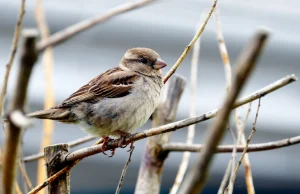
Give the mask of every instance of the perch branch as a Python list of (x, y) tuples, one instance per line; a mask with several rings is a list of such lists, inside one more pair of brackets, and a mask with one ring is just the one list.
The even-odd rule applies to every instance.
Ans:
[(203, 152), (200, 153), (194, 167), (190, 170), (185, 179), (182, 183), (179, 190), (180, 193), (191, 193), (195, 194), (201, 192), (206, 181), (212, 159), (217, 146), (222, 139), (225, 131), (225, 126), (228, 121), (229, 114), (234, 104), (234, 102), (254, 67), (261, 53), (262, 53), (263, 47), (268, 36), (268, 32), (263, 30), (259, 30), (255, 35), (253, 40), (251, 42), (245, 49), (240, 56), (237, 61), (237, 67), (234, 81), (232, 87), (229, 92), (224, 102), (223, 107), (220, 112), (214, 124), (209, 131), (208, 137)]
[(28, 30), (23, 33), (24, 38), (22, 51), (21, 55), (19, 72), (18, 73), (16, 86), (14, 92), (14, 97), (11, 104), (11, 108), (8, 114), (8, 126), (6, 131), (7, 135), (4, 146), (3, 165), (2, 178), (4, 190), (3, 188), (3, 193), (9, 194), (13, 193), (13, 190), (15, 178), (17, 164), (19, 147), (21, 136), (22, 128), (16, 126), (10, 119), (10, 113), (18, 110), (23, 111), (26, 98), (28, 84), (32, 69), (35, 62), (37, 58), (37, 53), (35, 47), (36, 42), (35, 41), (37, 37), (37, 32), (33, 30)]
[[(52, 47), (47, 47), (44, 51), (42, 59), (42, 62), (44, 66), (45, 88), (44, 109), (49, 109), (55, 105), (54, 95), (53, 76), (53, 52)], [(36, 0), (35, 14), (36, 22), (41, 35), (41, 41), (49, 39), (49, 30), (44, 11), (43, 7), (42, 0)], [(45, 119), (47, 120), (43, 120), (43, 135), (40, 147), (40, 150), (43, 151), (45, 147), (51, 145), (54, 128), (54, 121)], [(44, 181), (46, 177), (46, 172), (43, 159), (39, 159), (37, 166), (37, 184), (38, 184)]]
[(5, 100), (5, 96), (6, 94), (9, 77), (10, 72), (14, 59), (15, 55), (17, 51), (18, 44), (21, 30), (22, 26), (22, 23), (25, 12), (25, 0), (21, 0), (21, 4), (19, 13), (13, 39), (10, 53), (8, 62), (6, 66), (6, 70), (1, 91), (0, 98), (0, 117), (2, 117), (3, 105), (4, 107)]
[[(193, 53), (191, 62), (191, 66), (190, 70), (191, 76), (190, 80), (191, 84), (190, 111), (189, 117), (195, 117), (196, 115), (197, 90), (198, 66), (200, 51), (200, 42), (201, 38), (199, 38), (195, 43), (194, 47), (193, 48)], [(184, 152), (182, 158), (182, 160), (179, 166), (175, 180), (173, 185), (170, 191), (170, 194), (176, 194), (186, 172), (188, 166), (191, 153), (189, 152)], [(192, 144), (194, 140), (195, 132), (195, 125), (190, 125), (188, 128), (186, 142), (188, 144)], [(196, 29), (196, 34), (198, 29), (199, 28), (197, 24)]]
[(131, 159), (133, 151), (134, 151), (134, 147), (133, 147), (130, 152), (129, 157), (122, 171), (120, 179), (116, 190), (115, 194), (119, 194), (122, 186), (123, 184), (124, 178), (130, 162), (131, 162)]
[(39, 42), (38, 41), (37, 47), (40, 52), (50, 46), (54, 46), (61, 43), (86, 30), (100, 23), (102, 23), (120, 14), (145, 6), (154, 1), (155, 0), (140, 0), (142, 1), (134, 2), (128, 2), (108, 10), (103, 14), (84, 20), (78, 23), (68, 27), (58, 32), (57, 32), (48, 38), (44, 39)]
[[(125, 143), (129, 143), (143, 139), (152, 136), (173, 131), (197, 123), (210, 119), (216, 116), (219, 110), (220, 109), (215, 109), (199, 116), (182, 120), (168, 124), (158, 127), (153, 128), (139, 133), (134, 134), (129, 137), (125, 138)], [(48, 185), (49, 183), (57, 178), (66, 172), (78, 163), (80, 159), (99, 153), (106, 150), (102, 150), (102, 145), (96, 145), (90, 147), (81, 149), (74, 152), (68, 155), (68, 157), (64, 160), (67, 162), (72, 162), (77, 161), (74, 163), (72, 163), (63, 169), (53, 176), (49, 178), (43, 183), (39, 185), (28, 194), (33, 194), (37, 192)], [(233, 109), (243, 105), (262, 97), (263, 97), (272, 92), (297, 80), (297, 77), (294, 75), (289, 75), (255, 92), (240, 99), (234, 104)], [(118, 147), (118, 140), (108, 143), (107, 150), (114, 148)], [(237, 152), (242, 148), (243, 151), (244, 147), (237, 146)], [(300, 142), (300, 135), (297, 140)], [(232, 147), (231, 149), (227, 152), (232, 152)], [(292, 138), (290, 145), (294, 140)], [(249, 151), (251, 147), (250, 145), (248, 151)], [(191, 150), (186, 149), (187, 152)]]
[(197, 40), (201, 35), (205, 28), (205, 27), (215, 8), (217, 3), (217, 0), (214, 0), (214, 1), (208, 14), (206, 18), (196, 34), (195, 35), (191, 41), (185, 48), (185, 49), (181, 55), (173, 66), (169, 71), (165, 77), (164, 78), (164, 82), (165, 84), (168, 80), (175, 72), (187, 55)]

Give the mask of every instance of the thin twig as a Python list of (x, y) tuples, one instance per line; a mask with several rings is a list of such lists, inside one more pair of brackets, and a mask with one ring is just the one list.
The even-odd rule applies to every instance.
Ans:
[(17, 162), (19, 163), (19, 167), (22, 175), (24, 178), (27, 185), (30, 190), (34, 189), (33, 188), (32, 182), (31, 181), (29, 177), (25, 167), (22, 163), (21, 161)]
[[(53, 52), (52, 47), (47, 47), (44, 51), (43, 55), (42, 60), (44, 67), (45, 86), (45, 90), (44, 109), (49, 109), (55, 105), (53, 79)], [(43, 7), (42, 0), (36, 0), (35, 15), (36, 22), (41, 35), (41, 41), (49, 39), (49, 28), (46, 19)], [(40, 150), (43, 151), (45, 147), (51, 145), (54, 128), (54, 122), (51, 120), (43, 120), (43, 136), (40, 147)], [(37, 166), (37, 184), (38, 184), (44, 181), (46, 177), (47, 177), (43, 159), (39, 159)]]
[(6, 66), (6, 70), (5, 75), (3, 81), (0, 97), (0, 117), (2, 117), (4, 102), (5, 104), (5, 97), (7, 89), (8, 82), (11, 68), (14, 60), (15, 55), (17, 51), (18, 44), (21, 30), (22, 26), (23, 19), (25, 12), (25, 0), (21, 0), (21, 4), (18, 17), (17, 22), (15, 29), (14, 35), (11, 48), (11, 53), (10, 53), (8, 62)]
[(137, 2), (133, 1), (134, 2), (128, 2), (108, 10), (104, 13), (91, 18), (87, 19), (75, 24), (68, 27), (58, 32), (57, 32), (48, 38), (40, 41), (39, 43), (38, 41), (37, 47), (40, 52), (50, 46), (56, 46), (56, 45), (61, 43), (86, 30), (100, 23), (102, 23), (120, 14), (125, 13), (134, 9), (140, 8), (149, 4), (155, 0), (142, 0)]
[(123, 184), (124, 178), (130, 162), (131, 162), (132, 153), (133, 153), (135, 147), (133, 147), (130, 152), (129, 157), (122, 171), (120, 179), (116, 190), (115, 194), (119, 194), (120, 191)]
[[(233, 144), (234, 146), (232, 152), (232, 159), (230, 160), (231, 162), (232, 167), (231, 168), (231, 172), (230, 176), (232, 176), (234, 172), (234, 169), (236, 161), (236, 150), (237, 140), (234, 133), (229, 124), (229, 121), (228, 123), (228, 127), (233, 139)], [(228, 190), (229, 194), (231, 192), (232, 194), (233, 189), (233, 185), (229, 185)], [(229, 88), (230, 90), (230, 87)], [(236, 112), (236, 109), (235, 110)]]
[[(146, 130), (142, 132), (134, 134), (124, 139), (124, 143), (128, 144), (148, 137), (177, 130), (178, 129), (186, 127), (190, 125), (204, 121), (212, 118), (216, 116), (219, 110), (220, 109), (215, 109), (199, 116), (182, 120), (168, 124)], [(76, 161), (76, 164), (72, 164), (62, 169), (59, 173), (54, 176), (49, 178), (43, 183), (39, 185), (33, 190), (29, 193), (31, 194), (35, 193), (47, 186), (50, 182), (54, 180), (74, 166), (78, 163), (80, 158), (81, 159), (113, 148), (117, 148), (120, 141), (116, 140), (108, 143), (107, 149), (102, 149), (102, 145), (97, 145), (86, 148), (81, 149), (69, 154), (65, 161), (68, 162), (72, 162)], [(262, 97), (263, 97), (272, 92), (284, 86), (297, 80), (297, 78), (294, 74), (283, 78), (253, 93), (238, 100), (237, 101), (232, 108), (236, 108), (243, 105)], [(292, 144), (294, 140), (288, 140), (289, 144)], [(300, 142), (300, 136), (296, 140)], [(239, 147), (237, 147), (237, 151), (239, 151)], [(232, 152), (232, 149), (229, 151)]]
[[(195, 43), (193, 50), (193, 54), (191, 62), (191, 79), (190, 77), (191, 85), (191, 91), (190, 108), (190, 112), (189, 116), (191, 117), (195, 117), (196, 116), (196, 112), (197, 92), (197, 88), (198, 70), (198, 66), (200, 51), (200, 42), (201, 38), (199, 38)], [(182, 160), (179, 166), (177, 174), (173, 185), (170, 191), (170, 194), (176, 194), (183, 179), (187, 169), (190, 157), (190, 152), (184, 152), (183, 155)], [(186, 143), (189, 144), (193, 144), (195, 133), (195, 125), (191, 125), (188, 127)], [(198, 29), (198, 28), (198, 24), (196, 28), (196, 34)]]
[(19, 185), (17, 181), (15, 183), (15, 190), (17, 194), (22, 194), (22, 192)]
[[(272, 150), (286, 147), (298, 144), (300, 143), (300, 136), (295, 136), (293, 137), (284, 139), (276, 141), (262, 143), (254, 144), (249, 144), (247, 149), (247, 153), (250, 152), (256, 152)], [(186, 151), (193, 152), (199, 152), (203, 151), (205, 145), (199, 144), (188, 145), (184, 143), (170, 143), (162, 146), (162, 149), (167, 152), (182, 152)], [(219, 146), (218, 146), (215, 152), (216, 153), (231, 153), (234, 147), (234, 145), (221, 145)], [(238, 153), (239, 152), (244, 152), (246, 146), (242, 145), (238, 145), (236, 148)]]
[(217, 194), (223, 194), (223, 192), (230, 176), (230, 172), (232, 168), (232, 160), (229, 160), (229, 162), (227, 166), (226, 170), (221, 183)]
[(173, 66), (169, 71), (165, 77), (164, 78), (164, 82), (165, 84), (168, 80), (175, 72), (187, 55), (197, 40), (201, 35), (204, 30), (206, 25), (214, 10), (216, 6), (217, 2), (217, 0), (214, 0), (214, 1), (208, 14), (206, 18), (196, 34), (195, 35), (191, 41), (185, 48), (185, 49), (181, 55)]
[(263, 48), (268, 36), (268, 32), (264, 30), (259, 30), (254, 37), (250, 43), (245, 49), (239, 57), (237, 61), (237, 67), (234, 81), (231, 89), (224, 101), (222, 108), (214, 124), (209, 131), (207, 139), (204, 150), (199, 155), (198, 153), (198, 158), (193, 168), (187, 173), (186, 177), (180, 187), (179, 193), (188, 193), (195, 194), (201, 192), (207, 179), (207, 176), (209, 172), (209, 168), (217, 146), (222, 139), (225, 132), (226, 123), (228, 122), (229, 115), (234, 104), (235, 100), (240, 92), (246, 81), (250, 75), (257, 61), (263, 50)]
[(236, 177), (241, 164), (244, 157), (247, 152), (248, 147), (251, 140), (253, 136), (256, 131), (256, 125), (258, 117), (259, 110), (261, 105), (261, 98), (259, 98), (256, 114), (255, 119), (254, 121), (252, 130), (248, 138), (243, 152), (241, 156), (235, 169), (234, 176), (231, 177), (230, 181), (233, 185), (235, 180)]

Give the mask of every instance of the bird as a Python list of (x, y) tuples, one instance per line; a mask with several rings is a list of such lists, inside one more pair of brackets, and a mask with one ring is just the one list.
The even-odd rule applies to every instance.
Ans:
[[(140, 127), (145, 124), (152, 114), (159, 103), (160, 97), (163, 87), (163, 79), (161, 69), (168, 65), (161, 59), (160, 54), (149, 48), (138, 47), (127, 50), (117, 67), (110, 69), (94, 78), (76, 91), (58, 105), (51, 108), (30, 113), (26, 116), (33, 118), (54, 120), (59, 122), (79, 125), (80, 128), (92, 135), (101, 137), (105, 140), (102, 145), (105, 148), (110, 140), (120, 138), (119, 146), (122, 146), (124, 138), (133, 133)], [(116, 150), (112, 149), (112, 156)], [(131, 143), (131, 148), (133, 147), (133, 143)]]

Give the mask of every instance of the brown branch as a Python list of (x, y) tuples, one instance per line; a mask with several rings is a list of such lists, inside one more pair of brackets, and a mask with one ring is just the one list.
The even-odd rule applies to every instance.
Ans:
[[(193, 53), (191, 62), (191, 66), (190, 70), (191, 76), (190, 80), (191, 84), (191, 89), (190, 108), (190, 112), (189, 117), (195, 117), (196, 115), (197, 90), (198, 69), (198, 65), (200, 52), (200, 39), (201, 41), (200, 37), (195, 43), (193, 50)], [(173, 185), (170, 191), (170, 194), (176, 194), (183, 179), (187, 169), (189, 162), (190, 156), (190, 152), (184, 152), (182, 158), (182, 160), (179, 166), (175, 180)], [(192, 144), (194, 140), (195, 132), (195, 125), (190, 125), (188, 128), (186, 140), (187, 145), (188, 144)], [(196, 30), (196, 34), (199, 27), (199, 25), (196, 26)]]
[(94, 17), (84, 20), (78, 23), (68, 27), (58, 32), (57, 32), (48, 38), (40, 41), (39, 43), (38, 41), (37, 47), (40, 52), (50, 46), (55, 46), (58, 44), (62, 43), (67, 40), (80, 33), (100, 23), (102, 23), (120, 14), (145, 6), (154, 1), (155, 0), (140, 0), (142, 1), (134, 2), (128, 2), (108, 10), (103, 14), (98, 15)]
[(255, 65), (261, 53), (262, 53), (263, 47), (268, 36), (268, 32), (260, 30), (255, 34), (254, 38), (237, 60), (237, 68), (234, 81), (232, 87), (229, 92), (225, 100), (225, 101), (216, 121), (209, 131), (209, 132), (205, 148), (199, 155), (195, 165), (188, 173), (179, 190), (179, 193), (199, 193), (203, 188), (206, 181), (209, 170), (210, 164), (217, 146), (222, 139), (225, 132), (225, 128), (231, 110), (237, 97)]
[(165, 84), (168, 80), (175, 72), (187, 55), (199, 37), (200, 37), (204, 30), (208, 21), (214, 10), (216, 6), (217, 2), (217, 0), (214, 0), (214, 1), (208, 14), (206, 18), (196, 34), (195, 35), (191, 41), (185, 48), (185, 49), (174, 65), (172, 67), (164, 78), (164, 82)]
[(119, 194), (122, 186), (123, 184), (124, 178), (130, 162), (131, 162), (131, 159), (133, 151), (134, 151), (134, 147), (133, 147), (130, 152), (129, 157), (122, 171), (120, 179), (116, 190), (115, 194)]
[(2, 117), (4, 102), (5, 104), (5, 97), (7, 89), (8, 82), (11, 68), (14, 60), (15, 55), (17, 51), (18, 44), (21, 30), (22, 26), (23, 19), (25, 12), (25, 0), (21, 0), (21, 4), (18, 17), (17, 22), (15, 29), (14, 35), (11, 48), (11, 53), (10, 53), (8, 62), (6, 66), (6, 70), (5, 75), (3, 81), (0, 97), (0, 117)]
[(13, 191), (17, 164), (19, 148), (21, 137), (22, 128), (18, 127), (11, 121), (9, 116), (11, 112), (19, 110), (23, 111), (26, 98), (28, 84), (32, 69), (35, 62), (37, 58), (37, 53), (35, 47), (37, 35), (36, 31), (31, 30), (23, 32), (24, 39), (20, 62), (20, 66), (19, 71), (17, 78), (17, 83), (14, 92), (14, 97), (11, 104), (11, 110), (9, 111), (8, 118), (7, 136), (5, 140), (4, 148), (3, 161), (3, 170), (2, 174), (3, 186), (4, 187), (3, 192), (7, 194), (11, 194)]
[(31, 181), (29, 177), (25, 167), (23, 163), (20, 161), (18, 162), (21, 173), (24, 178), (27, 185), (30, 190), (34, 189), (33, 188), (32, 182)]
[[(168, 144), (171, 133), (167, 133), (149, 138), (146, 144), (146, 149), (143, 155), (140, 167), (138, 178), (136, 185), (135, 194), (147, 194), (145, 193), (154, 194), (158, 194), (160, 190), (161, 180), (164, 164), (167, 154), (161, 151), (161, 146), (167, 142)], [(163, 93), (163, 99), (159, 105), (154, 112), (152, 118), (152, 126), (154, 127), (169, 123), (175, 120), (176, 116), (177, 109), (181, 95), (185, 87), (185, 80), (182, 78), (177, 76), (173, 76), (168, 83), (167, 83)]]
[[(98, 138), (99, 137), (93, 136), (88, 135), (88, 136), (77, 139), (72, 141), (68, 143), (69, 147), (72, 148), (82, 144)], [(22, 159), (24, 163), (25, 162), (31, 162), (44, 157), (44, 152), (40, 152), (40, 153), (35, 154), (28, 156), (27, 156)]]
[[(215, 109), (199, 116), (182, 120), (150, 129), (139, 133), (134, 134), (126, 138), (124, 143), (129, 143), (137, 141), (152, 136), (158, 135), (164, 133), (170, 132), (197, 123), (210, 119), (216, 116), (219, 110), (220, 109)], [(105, 150), (102, 149), (102, 145), (97, 145), (86, 148), (81, 149), (69, 154), (64, 161), (72, 163), (63, 169), (53, 176), (49, 178), (43, 183), (39, 185), (33, 190), (28, 193), (32, 194), (37, 192), (48, 185), (49, 183), (57, 178), (66, 172), (74, 166), (82, 159), (89, 156), (94, 155), (113, 148), (117, 148), (119, 141), (117, 140), (110, 142)], [(255, 92), (240, 99), (234, 104), (233, 109), (265, 96), (270, 93), (276, 90), (297, 80), (297, 77), (294, 75), (289, 75)], [(231, 150), (228, 152), (232, 152), (232, 148)], [(239, 147), (236, 148), (239, 150)], [(299, 139), (300, 142), (300, 136)]]
[(230, 172), (232, 167), (232, 160), (230, 160), (228, 164), (224, 175), (222, 181), (218, 190), (218, 193), (216, 194), (223, 194), (224, 192), (224, 190), (230, 176)]

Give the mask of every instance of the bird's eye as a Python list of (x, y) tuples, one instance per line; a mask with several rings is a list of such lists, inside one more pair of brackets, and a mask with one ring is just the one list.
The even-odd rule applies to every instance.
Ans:
[(141, 63), (146, 64), (148, 63), (148, 60), (144, 58), (141, 58)]

